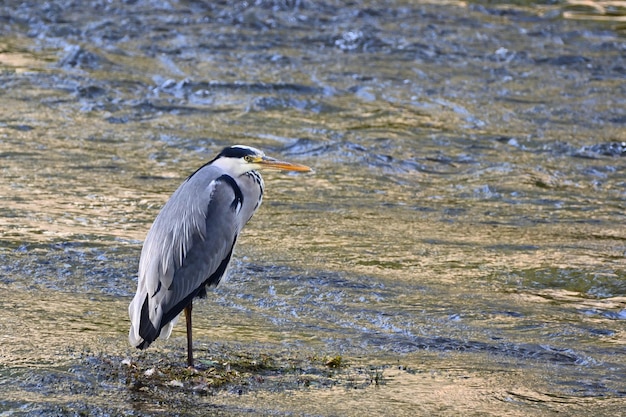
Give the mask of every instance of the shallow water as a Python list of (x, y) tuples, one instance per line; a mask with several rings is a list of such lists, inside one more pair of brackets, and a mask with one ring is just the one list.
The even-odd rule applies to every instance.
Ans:
[[(626, 133), (625, 41), (607, 27), (560, 20), (557, 7), (407, 3), (261, 2), (257, 4), (144, 1), (125, 4), (98, 2), (5, 3), (0, 10), (0, 163), (4, 181), (0, 182), (0, 306), (0, 412), (4, 415), (363, 415), (563, 415), (622, 415), (626, 401)], [(174, 371), (184, 365), (184, 330), (177, 326), (171, 339), (141, 353), (127, 346), (127, 307), (136, 285), (136, 269), (142, 241), (157, 211), (181, 181), (222, 148), (234, 142), (254, 145), (275, 156), (314, 167), (315, 174), (264, 174), (267, 190), (263, 206), (241, 235), (230, 279), (194, 308), (197, 357), (209, 369), (186, 380)], [(207, 377), (212, 367), (235, 378), (218, 387)]]

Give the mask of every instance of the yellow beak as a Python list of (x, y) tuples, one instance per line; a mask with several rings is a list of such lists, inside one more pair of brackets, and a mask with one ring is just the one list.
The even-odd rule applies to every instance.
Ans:
[(311, 171), (310, 167), (304, 165), (296, 164), (278, 160), (270, 157), (265, 156), (253, 162), (263, 168), (271, 168), (288, 171), (307, 172)]

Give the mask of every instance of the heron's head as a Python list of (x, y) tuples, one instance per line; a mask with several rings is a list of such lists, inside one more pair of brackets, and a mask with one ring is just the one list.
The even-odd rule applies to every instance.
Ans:
[(235, 145), (223, 149), (211, 163), (212, 164), (220, 167), (234, 176), (239, 176), (250, 171), (262, 169), (275, 169), (280, 170), (306, 172), (311, 171), (310, 167), (278, 160), (267, 156), (261, 151), (255, 148), (243, 145)]

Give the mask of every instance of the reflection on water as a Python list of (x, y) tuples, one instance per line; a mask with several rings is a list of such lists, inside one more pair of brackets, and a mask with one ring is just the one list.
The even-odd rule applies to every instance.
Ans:
[[(488, 5), (362, 2), (351, 6), (303, 2), (259, 2), (255, 4), (168, 4), (148, 1), (121, 5), (47, 3), (39, 7), (6, 3), (0, 25), (0, 167), (4, 179), (0, 183), (0, 329), (0, 412), (34, 415), (106, 414), (169, 415), (313, 414), (320, 415), (394, 414), (567, 415), (617, 415), (624, 403), (626, 319), (626, 209), (623, 48), (613, 33), (537, 15), (529, 5), (495, 9)], [(198, 355), (207, 362), (230, 363), (242, 379), (214, 391), (186, 386), (175, 378), (161, 386), (130, 383), (128, 359), (140, 372), (183, 364), (184, 329), (176, 327), (171, 340), (140, 354), (126, 345), (127, 315), (142, 240), (158, 210), (181, 181), (226, 144), (246, 143), (315, 168), (313, 175), (267, 173), (265, 203), (241, 236), (230, 280), (197, 305), (196, 334)], [(273, 367), (248, 369), (238, 355), (275, 360)], [(342, 356), (345, 365), (333, 370), (323, 358)]]

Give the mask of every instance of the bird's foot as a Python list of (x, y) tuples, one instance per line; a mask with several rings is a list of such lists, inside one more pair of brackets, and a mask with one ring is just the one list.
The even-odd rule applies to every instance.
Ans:
[(192, 365), (188, 365), (187, 368), (188, 371), (192, 373), (196, 374), (200, 373), (200, 370), (196, 368), (196, 367)]

